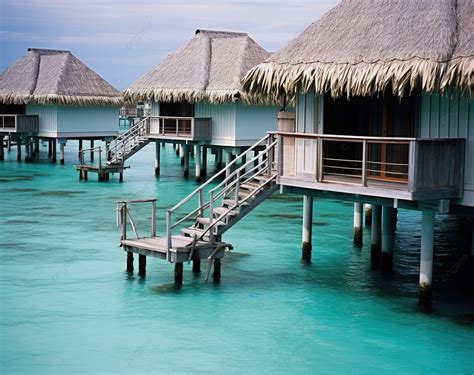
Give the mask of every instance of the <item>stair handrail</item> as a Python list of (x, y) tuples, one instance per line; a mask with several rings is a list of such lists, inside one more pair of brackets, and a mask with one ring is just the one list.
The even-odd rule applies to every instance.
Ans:
[[(172, 233), (172, 229), (177, 226), (171, 224), (171, 214), (192, 199), (197, 194), (201, 194), (208, 185), (224, 174), (234, 165), (240, 160), (244, 157), (246, 157), (249, 153), (262, 145), (262, 143), (268, 143), (269, 139), (275, 135), (271, 134), (267, 134), (257, 142), (233, 160), (223, 169), (216, 174), (203, 184), (197, 188), (187, 196), (171, 208), (167, 209), (166, 213), (166, 217), (167, 257), (169, 256), (169, 252), (172, 246), (172, 240), (171, 242)], [(212, 196), (211, 194), (210, 204), (212, 205)], [(202, 207), (198, 207), (198, 210), (202, 210)], [(227, 180), (228, 178), (224, 179)]]
[(149, 115), (141, 120), (136, 124), (124, 133), (120, 135), (112, 141), (108, 151), (107, 157), (108, 161), (113, 161), (114, 159), (118, 159), (118, 154), (120, 149), (122, 149), (122, 163), (124, 162), (126, 151), (127, 153), (127, 144), (130, 144), (128, 139), (132, 138), (133, 142), (132, 145), (136, 143), (135, 140), (142, 135), (142, 130), (145, 129), (145, 134), (143, 135), (149, 136)]

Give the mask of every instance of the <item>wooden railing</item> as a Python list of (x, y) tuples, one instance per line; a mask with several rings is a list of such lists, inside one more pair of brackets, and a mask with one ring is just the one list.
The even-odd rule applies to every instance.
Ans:
[(279, 142), (279, 177), (291, 177), (307, 181), (358, 185), (364, 187), (372, 187), (403, 190), (420, 195), (435, 190), (444, 190), (449, 194), (462, 195), (464, 159), (464, 139), (432, 139), (428, 140), (413, 138), (346, 136), (337, 135), (275, 132)]
[(194, 140), (209, 140), (212, 136), (212, 118), (181, 117), (159, 116), (152, 116), (150, 119), (150, 136), (161, 136), (173, 138), (188, 138)]
[(0, 117), (0, 131), (5, 131), (19, 133), (37, 133), (39, 130), (39, 120), (37, 115), (28, 115), (2, 114)]

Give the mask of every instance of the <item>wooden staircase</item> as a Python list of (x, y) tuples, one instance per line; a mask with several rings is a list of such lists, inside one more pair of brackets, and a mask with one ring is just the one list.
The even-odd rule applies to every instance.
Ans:
[[(225, 249), (232, 249), (231, 245), (222, 241), (222, 235), (277, 190), (276, 179), (277, 175), (274, 163), (274, 159), (277, 142), (271, 134), (263, 138), (248, 150), (235, 159), (221, 171), (166, 212), (166, 226), (164, 234), (160, 236), (156, 236), (154, 213), (152, 213), (152, 225), (151, 236), (140, 237), (130, 213), (130, 206), (134, 203), (151, 202), (155, 200), (118, 202), (118, 222), (121, 228), (121, 236), (120, 245), (127, 253), (137, 253), (141, 255), (157, 257), (172, 263), (180, 263), (193, 260), (207, 259), (212, 260), (219, 259), (225, 255)], [(135, 237), (132, 239), (127, 236), (127, 223), (131, 224)], [(261, 149), (259, 155), (250, 157), (250, 152), (256, 149)], [(220, 183), (218, 179), (227, 175)]]

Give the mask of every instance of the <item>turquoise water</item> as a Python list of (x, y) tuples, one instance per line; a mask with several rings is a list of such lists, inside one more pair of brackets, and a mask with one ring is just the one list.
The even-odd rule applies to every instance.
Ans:
[[(454, 293), (450, 286), (457, 280), (464, 261), (456, 251), (447, 252), (446, 245), (454, 243), (443, 235), (437, 237), (434, 310), (429, 313), (420, 312), (416, 305), (419, 232), (419, 214), (401, 210), (398, 225), (394, 275), (386, 279), (370, 268), (368, 235), (361, 250), (352, 246), (352, 205), (332, 200), (315, 200), (313, 262), (309, 265), (300, 262), (301, 220), (301, 198), (276, 196), (268, 200), (226, 234), (224, 239), (234, 245), (234, 250), (223, 259), (221, 284), (204, 283), (204, 272), (195, 277), (186, 264), (182, 289), (173, 287), (173, 266), (162, 261), (148, 258), (146, 278), (125, 274), (125, 254), (117, 247), (118, 235), (115, 223), (115, 201), (123, 199), (158, 197), (158, 231), (163, 230), (164, 208), (174, 204), (197, 186), (193, 181), (182, 179), (179, 162), (169, 145), (162, 152), (162, 176), (157, 180), (153, 174), (153, 146), (132, 157), (122, 185), (112, 176), (110, 183), (98, 183), (93, 175), (88, 182), (80, 182), (72, 166), (76, 161), (76, 148), (67, 143), (65, 166), (48, 164), (43, 148), (42, 161), (32, 164), (16, 163), (13, 150), (0, 164), (0, 239), (0, 372), (4, 374), (134, 373), (185, 374), (296, 374), (305, 373), (472, 374), (474, 370), (474, 304), (465, 293)], [(456, 228), (457, 223), (438, 218), (437, 225)], [(463, 241), (455, 234), (456, 246), (462, 250)]]

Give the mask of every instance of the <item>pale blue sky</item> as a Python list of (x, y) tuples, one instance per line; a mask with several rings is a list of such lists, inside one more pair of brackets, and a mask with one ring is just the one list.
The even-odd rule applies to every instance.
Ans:
[(67, 49), (97, 72), (119, 90), (123, 90), (133, 81), (159, 62), (162, 58), (192, 38), (197, 28), (246, 32), (267, 50), (276, 51), (301, 32), (311, 23), (336, 4), (340, 0), (296, 1), (270, 0), (248, 1), (244, 0), (232, 1), (207, 0), (203, 1), (183, 0), (135, 0), (84, 0), (78, 1), (56, 0), (0, 0), (0, 71), (22, 56), (29, 47), (60, 49)]

